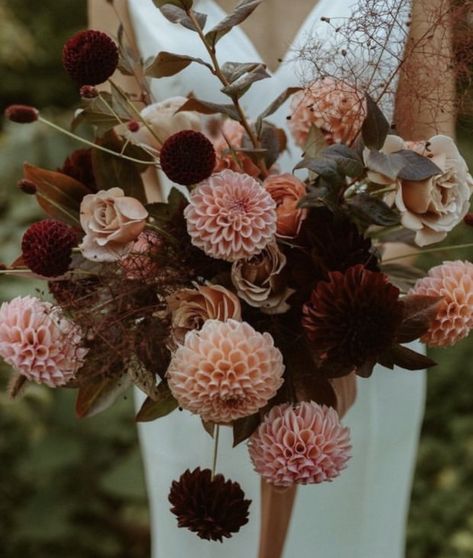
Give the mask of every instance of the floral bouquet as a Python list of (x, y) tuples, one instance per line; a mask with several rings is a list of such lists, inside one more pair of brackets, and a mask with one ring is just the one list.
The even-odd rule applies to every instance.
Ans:
[[(29, 295), (3, 303), (0, 309), (0, 355), (14, 368), (9, 393), (16, 398), (30, 382), (77, 390), (77, 416), (86, 417), (105, 410), (133, 384), (148, 396), (135, 420), (153, 421), (178, 409), (197, 415), (217, 446), (219, 426), (233, 427), (234, 445), (246, 442), (255, 471), (275, 487), (332, 481), (345, 469), (350, 457), (350, 433), (340, 420), (354, 399), (356, 375), (368, 379), (375, 365), (416, 370), (432, 366), (434, 361), (406, 346), (418, 338), (429, 346), (447, 347), (468, 335), (473, 326), (473, 263), (458, 260), (445, 262), (425, 273), (401, 262), (405, 255), (386, 257), (388, 243), (401, 241), (422, 247), (443, 240), (451, 229), (465, 219), (472, 224), (468, 213), (473, 181), (453, 140), (443, 135), (413, 143), (395, 135), (374, 98), (348, 81), (329, 76), (318, 78), (306, 87), (291, 87), (280, 94), (256, 119), (248, 120), (241, 100), (254, 83), (271, 77), (262, 63), (219, 63), (216, 54), (219, 40), (252, 13), (260, 1), (242, 0), (231, 15), (204, 33), (206, 15), (192, 10), (192, 0), (154, 0), (166, 18), (193, 31), (209, 52), (207, 60), (162, 51), (146, 62), (137, 59), (119, 32), (117, 42), (102, 32), (87, 29), (71, 37), (63, 48), (63, 67), (80, 88), (81, 104), (68, 131), (47, 120), (33, 106), (13, 105), (6, 110), (6, 117), (17, 123), (42, 122), (88, 145), (72, 153), (60, 170), (46, 170), (27, 164), (18, 186), (35, 197), (48, 218), (31, 225), (23, 236), (20, 258), (1, 272), (44, 278), (53, 303)], [(249, 502), (238, 484), (216, 473), (215, 468), (187, 470), (171, 486), (169, 500), (180, 525), (211, 541), (229, 537), (248, 521)], [(228, 102), (220, 105), (190, 96), (154, 102), (146, 78), (162, 79), (176, 74), (191, 64), (201, 64), (218, 79)], [(290, 131), (302, 154), (296, 169), (282, 167), (288, 138), (270, 119), (277, 110), (287, 111)], [(136, 76), (142, 95), (128, 94), (111, 78), (115, 71)], [(150, 202), (157, 192), (145, 187), (145, 175), (159, 170), (162, 188), (171, 185), (167, 198)], [(78, 127), (94, 131), (93, 140), (75, 134)], [(108, 91), (96, 87), (108, 81)]]

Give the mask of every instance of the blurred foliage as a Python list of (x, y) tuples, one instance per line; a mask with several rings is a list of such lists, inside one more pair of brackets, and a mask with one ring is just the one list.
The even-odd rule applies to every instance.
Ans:
[[(32, 386), (21, 400), (11, 402), (5, 393), (9, 372), (4, 365), (0, 370), (0, 534), (2, 558), (57, 558), (145, 558), (150, 555), (147, 503), (131, 398), (123, 399), (103, 416), (77, 421), (74, 415), (73, 392)], [(453, 349), (431, 352), (440, 365), (429, 372), (427, 406), (414, 484), (408, 531), (408, 558), (473, 558), (473, 417), (471, 413), (473, 400), (473, 344), (470, 337)], [(31, 0), (0, 0), (0, 68), (2, 72), (0, 107), (17, 100), (52, 109), (60, 120), (57, 109), (69, 107), (77, 101), (77, 92), (65, 77), (59, 60), (63, 42), (71, 34), (85, 25), (85, 0), (44, 0), (32, 9)], [(41, 216), (34, 199), (17, 191), (15, 187), (24, 160), (50, 168), (57, 168), (75, 145), (37, 126), (8, 125), (0, 137), (0, 261), (10, 262), (18, 255), (20, 238), (27, 225)], [(20, 278), (1, 278), (0, 283), (0, 300), (8, 299), (18, 294), (41, 292), (44, 284)], [(472, 121), (464, 120), (459, 127), (462, 151), (473, 169)], [(448, 249), (422, 260), (426, 268), (444, 259), (473, 257), (471, 252), (452, 253)], [(448, 239), (448, 244), (473, 241), (473, 230), (460, 225)]]

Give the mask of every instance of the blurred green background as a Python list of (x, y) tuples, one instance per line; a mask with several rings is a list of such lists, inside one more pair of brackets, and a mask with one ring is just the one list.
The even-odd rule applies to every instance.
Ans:
[[(74, 417), (74, 394), (65, 390), (55, 391), (39, 387), (31, 388), (23, 399), (11, 403), (5, 391), (10, 372), (3, 365), (0, 369), (0, 555), (4, 558), (147, 558), (149, 554), (148, 510), (131, 397), (125, 398), (104, 415), (80, 421)], [(408, 530), (408, 558), (473, 558), (473, 375), (472, 371), (473, 345), (470, 337), (452, 350), (431, 352), (440, 365), (428, 374), (428, 400), (416, 472)], [(77, 92), (64, 75), (60, 62), (61, 45), (73, 32), (85, 26), (86, 0), (44, 0), (32, 8), (32, 0), (0, 0), (0, 109), (13, 102), (31, 103), (47, 111), (52, 118), (66, 121), (66, 110), (78, 102)], [(0, 261), (9, 262), (18, 255), (21, 236), (28, 224), (41, 216), (33, 198), (17, 192), (15, 185), (24, 160), (50, 168), (59, 167), (74, 145), (38, 126), (16, 126), (2, 123), (0, 133)], [(28, 280), (0, 278), (0, 300), (6, 300), (18, 294), (41, 292), (42, 284)], [(459, 126), (461, 148), (473, 169), (473, 123), (463, 119)], [(473, 230), (461, 225), (449, 239), (449, 243), (473, 241)], [(456, 254), (446, 251), (422, 262), (427, 267), (442, 258), (471, 257), (471, 251)]]

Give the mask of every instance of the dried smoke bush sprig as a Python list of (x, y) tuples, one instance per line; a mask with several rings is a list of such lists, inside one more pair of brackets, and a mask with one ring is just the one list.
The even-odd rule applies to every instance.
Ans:
[(173, 481), (169, 495), (169, 501), (172, 505), (171, 512), (177, 516), (179, 527), (187, 528), (203, 539), (222, 542), (223, 537), (229, 538), (248, 522), (248, 510), (251, 500), (245, 500), (245, 496), (238, 483), (227, 480), (219, 473), (212, 478), (212, 472), (208, 469), (197, 468), (193, 471), (186, 470), (177, 481)]
[(124, 256), (120, 261), (120, 265), (124, 272), (127, 279), (132, 280), (143, 280), (152, 281), (156, 278), (160, 265), (158, 259), (159, 255), (164, 243), (163, 239), (154, 232), (149, 230), (144, 230), (138, 237), (132, 245), (129, 253)]
[(329, 272), (327, 281), (320, 281), (312, 292), (310, 300), (303, 306), (303, 325), (314, 352), (325, 365), (326, 374), (337, 376), (347, 375), (355, 369), (359, 375), (370, 376), (375, 363), (395, 343), (403, 317), (403, 305), (399, 298), (400, 290), (389, 283), (386, 275), (368, 270), (361, 265), (356, 265), (343, 272)]

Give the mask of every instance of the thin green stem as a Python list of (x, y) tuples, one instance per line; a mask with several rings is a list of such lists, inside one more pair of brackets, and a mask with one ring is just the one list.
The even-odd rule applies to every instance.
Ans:
[(217, 423), (215, 431), (214, 448), (213, 454), (212, 471), (212, 479), (214, 478), (216, 470), (217, 460), (218, 454), (219, 434), (219, 429), (220, 427)]
[(412, 257), (414, 255), (418, 255), (420, 256), (427, 253), (435, 253), (444, 251), (457, 250), (469, 248), (473, 247), (473, 243), (467, 243), (465, 244), (451, 245), (422, 250), (418, 253), (409, 253), (384, 260), (383, 259), (383, 264), (387, 263), (401, 259)]

